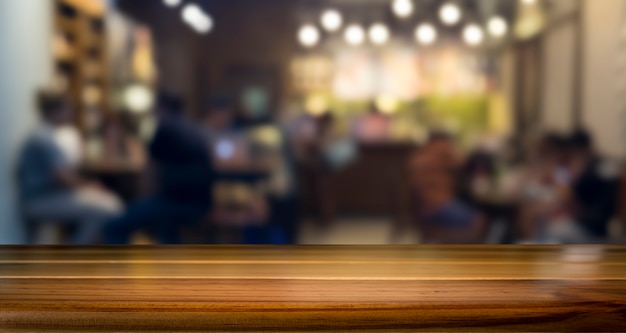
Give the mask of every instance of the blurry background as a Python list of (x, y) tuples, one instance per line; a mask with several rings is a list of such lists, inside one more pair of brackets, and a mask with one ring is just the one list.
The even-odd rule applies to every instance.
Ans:
[[(66, 125), (75, 129), (79, 139), (74, 148), (80, 159), (74, 170), (116, 198), (119, 208), (93, 226), (94, 234), (131, 234), (119, 242), (168, 242), (159, 234), (180, 234), (173, 242), (206, 243), (349, 244), (419, 243), (540, 243), (623, 242), (625, 216), (622, 210), (622, 162), (625, 156), (626, 46), (626, 1), (622, 0), (118, 0), (0, 0), (0, 243), (64, 243), (97, 213), (90, 211), (79, 216), (50, 213), (20, 196), (19, 160), (30, 132), (40, 124), (38, 94), (44, 89), (56, 92), (74, 112)], [(202, 127), (211, 161), (211, 203), (183, 224), (184, 208), (160, 214), (161, 204), (136, 206), (152, 193), (144, 178), (155, 156), (155, 131), (169, 121), (154, 112), (177, 103), (187, 123)], [(177, 151), (177, 138), (164, 142)], [(160, 223), (148, 216), (170, 216)], [(94, 235), (94, 243), (108, 238)]]

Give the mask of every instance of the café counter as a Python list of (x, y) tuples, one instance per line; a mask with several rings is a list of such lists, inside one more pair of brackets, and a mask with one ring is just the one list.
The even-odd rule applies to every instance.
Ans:
[(616, 246), (307, 246), (285, 247), (259, 246), (187, 246), (171, 247), (149, 246), (128, 247), (0, 246), (0, 332), (325, 332), (506, 331), (626, 331), (626, 247)]

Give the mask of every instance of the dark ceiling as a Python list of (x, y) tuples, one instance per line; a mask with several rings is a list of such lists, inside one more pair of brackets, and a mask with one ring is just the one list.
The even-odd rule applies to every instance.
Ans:
[[(415, 14), (407, 20), (396, 19), (391, 12), (391, 0), (231, 0), (183, 0), (183, 4), (193, 2), (199, 4), (219, 22), (222, 14), (226, 12), (238, 11), (242, 14), (249, 14), (261, 8), (276, 7), (287, 7), (291, 9), (294, 20), (314, 20), (323, 9), (331, 7), (342, 10), (347, 20), (365, 23), (375, 20), (383, 20), (393, 25), (394, 21), (400, 21), (408, 25), (427, 20), (436, 22), (438, 9), (449, 0), (415, 0)], [(185, 28), (179, 17), (179, 10), (173, 10), (164, 6), (161, 0), (119, 0), (119, 7), (133, 18), (149, 25), (158, 32), (166, 33), (173, 31), (180, 33), (181, 28)], [(517, 0), (456, 0), (464, 9), (464, 15), (467, 21), (483, 22), (489, 17), (496, 14), (512, 20), (516, 9)], [(275, 20), (282, 20), (287, 19), (278, 17)], [(243, 25), (247, 22), (238, 22)]]

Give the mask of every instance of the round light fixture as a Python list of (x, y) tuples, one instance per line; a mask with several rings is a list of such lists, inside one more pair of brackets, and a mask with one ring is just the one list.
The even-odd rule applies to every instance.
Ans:
[(150, 89), (142, 85), (137, 84), (127, 87), (123, 94), (123, 98), (125, 106), (132, 112), (137, 114), (146, 112), (153, 106), (154, 102), (154, 95)]
[(453, 3), (447, 3), (440, 8), (439, 14), (440, 18), (444, 24), (449, 25), (454, 25), (460, 22), (462, 16), (462, 12), (459, 6)]
[(305, 105), (306, 110), (310, 115), (317, 116), (323, 115), (328, 109), (328, 102), (326, 98), (322, 95), (314, 94), (316, 95), (311, 95), (306, 98)]
[(397, 111), (398, 107), (398, 102), (396, 98), (391, 95), (385, 94), (384, 94), (376, 98), (375, 104), (377, 108), (383, 113), (387, 115), (391, 115), (395, 113)]
[(363, 44), (363, 43), (365, 39), (365, 32), (363, 28), (359, 25), (353, 24), (355, 25), (351, 25), (346, 29), (344, 37), (347, 43), (351, 45), (356, 46)]
[(306, 47), (312, 47), (318, 44), (320, 39), (320, 35), (319, 31), (315, 26), (311, 25), (306, 25), (301, 27), (298, 33), (298, 38), (301, 44)]
[(201, 9), (198, 5), (194, 4), (187, 4), (183, 9), (182, 13), (182, 17), (183, 21), (189, 25), (195, 30), (199, 33), (207, 33), (211, 31), (213, 27), (213, 22), (212, 18)]
[(392, 9), (394, 13), (394, 14), (401, 18), (405, 18), (410, 16), (413, 13), (414, 9), (414, 5), (412, 1), (413, 0), (394, 0), (392, 4)]
[(381, 45), (385, 44), (389, 40), (390, 34), (389, 30), (387, 26), (381, 23), (377, 23), (373, 25), (372, 25), (369, 30), (369, 37), (372, 43), (376, 45)]
[(163, 0), (163, 2), (166, 6), (171, 7), (175, 7), (181, 4), (182, 0)]
[(506, 35), (508, 31), (508, 26), (507, 22), (504, 18), (497, 16), (496, 17), (492, 17), (488, 22), (488, 23), (487, 27), (490, 34), (491, 35), (498, 38)]
[(333, 9), (331, 9), (324, 12), (321, 17), (321, 23), (324, 28), (328, 31), (334, 32), (341, 28), (343, 22), (343, 18), (340, 12)]
[(463, 37), (465, 41), (467, 44), (472, 46), (476, 46), (482, 43), (484, 38), (484, 34), (482, 28), (476, 24), (470, 24), (465, 27), (463, 31)]
[(428, 23), (423, 23), (416, 28), (415, 33), (415, 37), (418, 42), (424, 45), (429, 45), (435, 42), (437, 38), (437, 32), (436, 28), (432, 25)]

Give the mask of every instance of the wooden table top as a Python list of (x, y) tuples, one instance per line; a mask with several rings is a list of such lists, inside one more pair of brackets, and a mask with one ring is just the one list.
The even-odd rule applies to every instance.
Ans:
[(295, 247), (235, 246), (125, 247), (32, 247), (0, 246), (0, 331), (90, 332), (94, 331), (155, 332), (159, 331), (210, 332), (301, 332), (324, 331), (340, 332), (489, 331), (626, 331), (626, 247), (614, 246), (299, 246)]

